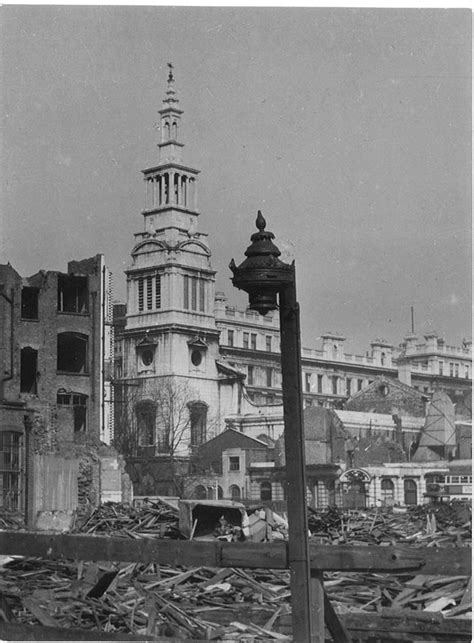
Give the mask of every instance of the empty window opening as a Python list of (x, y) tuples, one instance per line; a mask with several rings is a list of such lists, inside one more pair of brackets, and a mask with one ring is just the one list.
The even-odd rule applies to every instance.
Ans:
[(234, 331), (232, 330), (228, 330), (228, 346), (233, 347), (234, 345)]
[(249, 347), (249, 334), (248, 332), (244, 332), (243, 335), (243, 348), (248, 349)]
[(229, 470), (232, 471), (239, 471), (240, 469), (240, 460), (239, 456), (230, 456), (229, 459)]
[(38, 351), (30, 347), (21, 348), (20, 380), (20, 391), (26, 393), (37, 394), (38, 357)]
[(205, 283), (202, 279), (200, 280), (199, 281), (199, 311), (204, 313), (205, 309)]
[(310, 392), (311, 390), (311, 374), (309, 373), (305, 373), (305, 390), (306, 392)]
[(332, 393), (333, 395), (337, 395), (338, 393), (338, 377), (336, 376), (332, 376)]
[(260, 488), (260, 499), (263, 501), (268, 501), (272, 500), (272, 487), (271, 482), (267, 481), (265, 481), (261, 483)]
[(89, 308), (88, 303), (88, 294), (87, 277), (81, 277), (66, 275), (58, 275), (58, 311), (72, 313), (87, 313)]
[(443, 367), (444, 365), (442, 361), (440, 361), (439, 364), (439, 375), (443, 375)]
[(22, 472), (23, 464), (22, 460), (23, 454), (23, 438), (21, 432), (8, 431), (0, 432), (0, 509), (10, 511), (19, 511), (22, 509), (21, 504), (21, 490)]
[(257, 346), (257, 334), (253, 333), (251, 333), (251, 348), (252, 350), (256, 350)]
[(88, 357), (88, 340), (87, 336), (79, 333), (65, 332), (58, 334), (57, 342), (57, 370), (72, 373), (88, 373), (87, 361)]
[(363, 385), (363, 381), (362, 379), (358, 379), (357, 382), (357, 390), (360, 391), (362, 390)]
[(208, 407), (206, 403), (202, 402), (194, 402), (189, 405), (191, 436), (191, 446), (198, 446), (202, 444), (206, 441), (207, 425), (207, 417)]
[(150, 400), (145, 400), (137, 403), (135, 409), (137, 422), (138, 442), (140, 446), (150, 446), (154, 444), (155, 440), (156, 407), (156, 404)]
[(386, 354), (383, 351), (381, 354), (381, 365), (385, 365)]
[(266, 350), (269, 352), (271, 352), (272, 348), (272, 337), (270, 336), (266, 336)]
[(87, 427), (87, 396), (79, 393), (70, 393), (58, 392), (57, 397), (57, 404), (63, 406), (73, 406), (74, 432), (85, 432)]
[(37, 320), (38, 318), (38, 302), (39, 290), (36, 288), (28, 287), (24, 287), (21, 292), (21, 315), (22, 319)]

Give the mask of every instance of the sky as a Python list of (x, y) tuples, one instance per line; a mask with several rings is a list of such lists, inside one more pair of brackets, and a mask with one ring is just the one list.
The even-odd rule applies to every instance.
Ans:
[(344, 333), (348, 352), (364, 353), (376, 337), (398, 344), (411, 329), (411, 306), (418, 335), (435, 330), (454, 346), (471, 335), (471, 14), (468, 9), (388, 9), (120, 6), (17, 6), (1, 7), (1, 115), (2, 119), (0, 263), (10, 262), (23, 277), (45, 270), (66, 270), (67, 261), (102, 253), (114, 274), (116, 300), (125, 300), (125, 270), (129, 265), (134, 233), (143, 230), (144, 185), (141, 170), (158, 162), (158, 113), (165, 95), (168, 61), (173, 63), (182, 120), (183, 162), (199, 170), (199, 231), (208, 232), (217, 290), (224, 290), (230, 303), (245, 306), (245, 296), (232, 287), (228, 265), (231, 258), (240, 263), (254, 231), (257, 210), (261, 209), (285, 260), (295, 260), (304, 347), (319, 347), (321, 334), (329, 330)]

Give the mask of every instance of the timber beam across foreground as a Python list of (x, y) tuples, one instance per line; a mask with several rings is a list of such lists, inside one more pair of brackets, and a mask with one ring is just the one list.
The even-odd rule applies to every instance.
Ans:
[[(130, 539), (104, 536), (10, 531), (0, 531), (0, 553), (4, 555), (19, 555), (49, 559), (68, 559), (88, 561), (100, 560), (105, 561), (154, 563), (178, 566), (239, 567), (246, 568), (289, 569), (288, 546), (287, 542), (263, 543), (230, 543), (218, 541), (192, 541), (157, 539)], [(470, 575), (472, 549), (468, 548), (415, 548), (391, 546), (320, 545), (310, 544), (310, 566), (313, 571), (338, 571), (390, 573), (412, 571), (435, 575)]]

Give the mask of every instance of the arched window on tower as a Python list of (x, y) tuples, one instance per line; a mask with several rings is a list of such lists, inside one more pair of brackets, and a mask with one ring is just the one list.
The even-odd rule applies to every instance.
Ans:
[(164, 126), (165, 141), (169, 140), (170, 136), (170, 126), (169, 121), (165, 121)]
[(200, 445), (206, 441), (207, 425), (207, 418), (208, 406), (205, 402), (199, 401), (195, 401), (188, 404), (190, 417), (191, 441), (191, 446), (195, 447)]
[(143, 400), (136, 404), (135, 409), (137, 422), (138, 444), (141, 446), (150, 446), (154, 444), (155, 440), (156, 407), (156, 403), (150, 400)]
[(172, 126), (172, 138), (173, 140), (177, 140), (177, 122), (175, 121), (173, 121)]

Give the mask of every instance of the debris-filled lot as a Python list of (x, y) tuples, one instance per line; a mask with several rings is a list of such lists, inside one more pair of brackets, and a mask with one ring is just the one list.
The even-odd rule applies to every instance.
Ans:
[[(0, 579), (0, 616), (3, 621), (139, 635), (172, 636), (180, 639), (231, 640), (248, 641), (291, 640), (289, 574), (286, 570), (250, 570), (206, 567), (182, 568), (153, 564), (132, 563), (55, 561), (34, 558), (3, 558)], [(471, 511), (468, 503), (453, 503), (411, 508), (405, 512), (394, 510), (310, 511), (309, 522), (313, 542), (338, 545), (409, 545), (413, 547), (471, 547)], [(382, 613), (387, 609), (441, 614), (445, 617), (471, 618), (469, 569), (464, 576), (435, 576), (419, 574), (389, 574), (334, 572), (324, 574), (324, 588), (335, 610), (339, 614)], [(183, 539), (178, 508), (166, 500), (144, 503), (140, 508), (110, 503), (100, 506), (83, 522), (74, 526), (74, 532), (138, 539), (147, 538)], [(239, 525), (237, 538), (275, 540), (286, 537), (285, 517), (259, 508), (250, 513), (244, 525)], [(235, 527), (222, 518), (205, 537), (236, 540)], [(10, 522), (2, 528), (12, 529), (21, 525)]]

